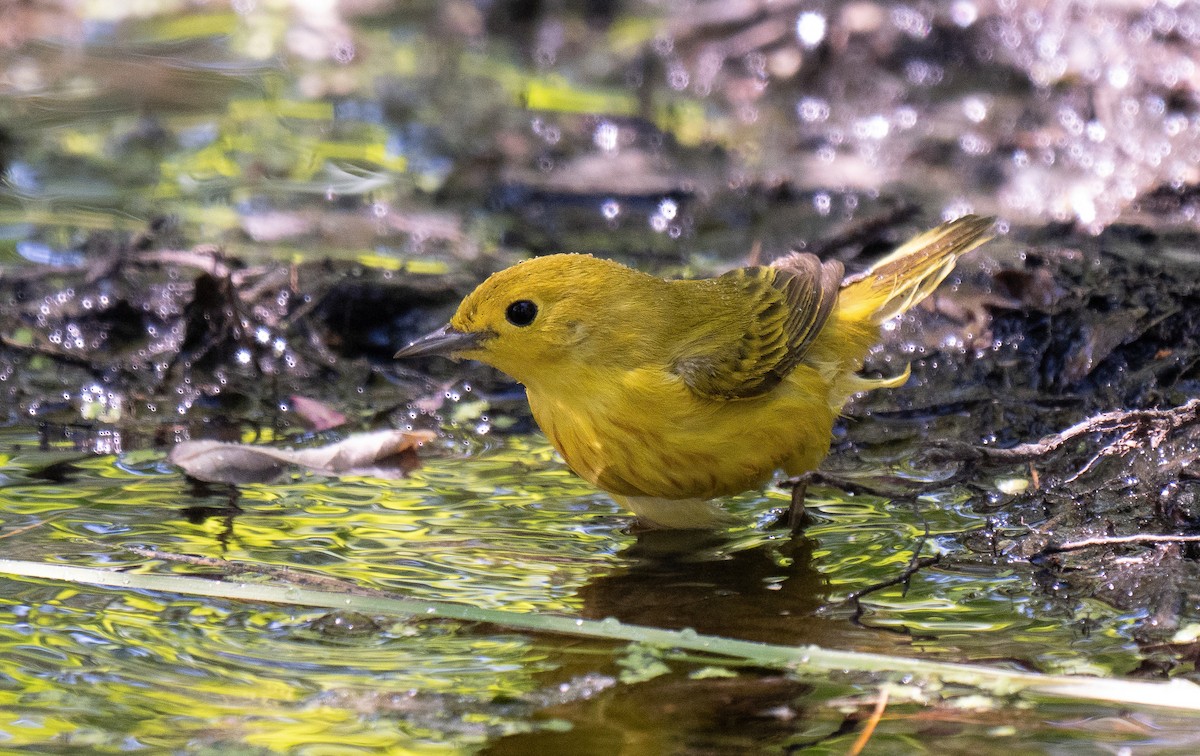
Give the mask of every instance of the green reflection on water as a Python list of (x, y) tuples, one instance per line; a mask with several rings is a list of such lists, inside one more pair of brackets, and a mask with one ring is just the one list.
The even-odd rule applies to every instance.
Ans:
[(412, 690), (440, 694), (517, 696), (530, 688), (530, 676), (542, 667), (544, 655), (522, 638), (460, 635), (454, 626), (414, 624), (389, 628), (342, 643), (305, 637), (299, 630), (315, 614), (265, 610), (190, 601), (96, 594), (29, 585), (4, 597), (3, 604), (17, 619), (0, 630), (0, 745), (15, 747), (37, 744), (111, 746), (132, 742), (153, 748), (230, 744), (285, 750), (339, 745), (365, 748), (420, 746), (451, 747), (443, 739), (449, 736), (467, 743), (523, 728), (521, 724), (492, 716), (480, 705), (470, 718), (436, 724), (440, 711), (424, 718), (376, 718), (322, 701), (321, 693), (345, 689), (391, 694)]
[[(192, 486), (156, 454), (139, 452), (117, 457), (70, 457), (59, 451), (28, 451), (30, 437), (13, 435), (0, 469), (0, 529), (34, 527), (0, 543), (11, 556), (128, 568), (204, 572), (203, 568), (155, 564), (120, 547), (134, 545), (200, 556), (303, 569), (412, 596), (528, 611), (620, 619), (664, 627), (687, 627), (728, 636), (1019, 664), (1049, 671), (1125, 672), (1138, 662), (1127, 635), (1130, 620), (1097, 603), (1085, 607), (1092, 631), (1084, 635), (1060, 617), (1040, 617), (1027, 575), (1003, 569), (935, 567), (918, 572), (907, 588), (896, 586), (864, 596), (857, 620), (841, 602), (849, 592), (896, 576), (920, 552), (955, 552), (957, 535), (983, 525), (961, 496), (951, 491), (912, 503), (815, 488), (808, 500), (819, 520), (797, 541), (764, 526), (787, 501), (781, 490), (745, 495), (728, 502), (741, 523), (722, 534), (631, 533), (617, 506), (566, 470), (541, 435), (500, 438), (471, 456), (440, 456), (403, 481), (298, 475), (278, 483), (243, 486), (232, 500), (230, 488)], [(150, 748), (211, 747), (303, 752), (337, 747), (376, 750), (474, 749), (503, 735), (557, 727), (556, 720), (505, 705), (571, 674), (618, 674), (612, 650), (597, 649), (580, 662), (570, 644), (443, 622), (386, 623), (347, 633), (328, 633), (319, 613), (7, 580), (0, 588), (5, 623), (0, 642), (0, 747), (53, 743), (104, 749), (134, 742)], [(718, 679), (683, 682), (702, 700)]]

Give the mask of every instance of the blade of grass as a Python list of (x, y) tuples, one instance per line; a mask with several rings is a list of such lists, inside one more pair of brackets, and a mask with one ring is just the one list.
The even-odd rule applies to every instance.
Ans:
[(359, 612), (389, 616), (438, 618), (490, 624), (533, 633), (547, 633), (645, 644), (662, 648), (704, 653), (811, 676), (833, 672), (856, 672), (916, 678), (915, 684), (940, 682), (968, 686), (1002, 696), (1021, 694), (1150, 706), (1200, 712), (1200, 686), (1183, 679), (1161, 682), (1075, 676), (1056, 676), (977, 665), (926, 660), (880, 654), (828, 649), (813, 645), (784, 646), (699, 634), (687, 629), (678, 631), (626, 624), (611, 618), (595, 621), (555, 615), (518, 613), (501, 609), (485, 609), (455, 603), (339, 593), (263, 583), (229, 582), (175, 575), (143, 574), (0, 558), (0, 574), (130, 590), (155, 591), (236, 601), (258, 602)]

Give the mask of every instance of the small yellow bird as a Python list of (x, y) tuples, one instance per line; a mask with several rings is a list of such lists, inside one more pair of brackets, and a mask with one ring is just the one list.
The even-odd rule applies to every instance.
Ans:
[(438, 354), (484, 361), (524, 384), (535, 419), (572, 470), (644, 519), (663, 527), (713, 527), (723, 519), (709, 499), (760, 487), (780, 468), (792, 476), (813, 470), (828, 453), (833, 423), (847, 400), (858, 391), (901, 385), (909, 374), (875, 380), (857, 375), (870, 348), (879, 338), (881, 324), (921, 301), (951, 272), (958, 257), (987, 241), (993, 219), (968, 215), (915, 237), (861, 275), (844, 279), (842, 263), (796, 252), (768, 266), (745, 267), (705, 280), (664, 280), (611, 261), (578, 254), (555, 254), (525, 261), (491, 276), (465, 298), (447, 326), (403, 348), (396, 358)]

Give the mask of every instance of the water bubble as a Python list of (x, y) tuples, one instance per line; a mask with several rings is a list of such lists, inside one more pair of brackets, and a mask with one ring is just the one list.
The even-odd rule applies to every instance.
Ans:
[(867, 118), (857, 120), (854, 125), (854, 132), (859, 138), (881, 140), (886, 138), (890, 130), (890, 126), (887, 119), (884, 116), (876, 114)]
[(962, 135), (959, 140), (959, 144), (960, 148), (964, 153), (977, 156), (986, 154), (990, 152), (992, 148), (990, 141), (978, 134), (973, 132), (969, 132)]
[(975, 123), (981, 123), (986, 117), (988, 112), (988, 108), (986, 103), (981, 97), (973, 96), (965, 99), (963, 103), (963, 109), (964, 113), (969, 120)]
[(978, 19), (978, 10), (974, 3), (969, 0), (958, 0), (952, 4), (950, 13), (952, 21), (959, 27), (964, 28), (971, 26)]
[(1164, 129), (1168, 136), (1175, 137), (1186, 131), (1188, 125), (1188, 118), (1181, 114), (1176, 113), (1166, 118), (1163, 123)]
[(801, 99), (797, 106), (797, 114), (802, 121), (809, 123), (825, 121), (830, 117), (830, 107), (827, 101), (814, 97), (806, 97)]
[(1094, 196), (1089, 188), (1083, 184), (1078, 184), (1069, 191), (1069, 199), (1072, 210), (1080, 222), (1084, 224), (1090, 224), (1096, 220), (1097, 212)]
[(827, 28), (827, 21), (821, 13), (809, 11), (801, 13), (797, 19), (796, 26), (796, 36), (803, 46), (810, 48), (815, 47), (821, 43), (825, 37)]
[(933, 86), (940, 83), (944, 79), (945, 71), (942, 66), (919, 59), (914, 59), (905, 64), (905, 77), (912, 84), (916, 86)]
[(899, 29), (914, 38), (921, 39), (927, 37), (931, 30), (931, 20), (915, 9), (907, 6), (900, 6), (892, 9), (891, 14), (892, 23)]
[(813, 201), (814, 207), (819, 214), (823, 216), (828, 215), (831, 211), (832, 200), (829, 194), (824, 192), (820, 192), (814, 195)]
[(667, 76), (668, 85), (673, 89), (677, 91), (681, 91), (687, 87), (690, 80), (690, 76), (683, 64), (677, 61), (668, 67)]
[(612, 220), (618, 216), (621, 210), (620, 205), (617, 201), (611, 199), (604, 202), (601, 207), (601, 212), (605, 219)]
[(617, 125), (609, 121), (602, 121), (597, 127), (593, 136), (593, 140), (596, 146), (607, 152), (613, 151), (617, 148), (619, 139), (619, 129)]
[(335, 46), (333, 53), (334, 60), (339, 63), (347, 64), (354, 60), (356, 52), (354, 44), (348, 41), (345, 41)]

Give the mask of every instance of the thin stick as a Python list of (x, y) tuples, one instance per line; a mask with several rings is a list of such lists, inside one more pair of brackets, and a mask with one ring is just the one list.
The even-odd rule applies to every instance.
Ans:
[(1136, 543), (1148, 544), (1159, 543), (1189, 543), (1200, 542), (1200, 536), (1173, 535), (1167, 534), (1136, 534), (1138, 535), (1103, 537), (1096, 537), (1067, 542), (1060, 544), (1050, 544), (1039, 553), (1046, 554), (1066, 552), (1101, 546), (1109, 546)]
[(1157, 447), (1170, 431), (1196, 422), (1200, 417), (1200, 399), (1192, 399), (1184, 404), (1174, 408), (1105, 412), (1084, 420), (1060, 432), (1046, 436), (1035, 442), (1027, 443), (1004, 449), (956, 443), (942, 443), (928, 453), (932, 459), (982, 459), (1013, 462), (1030, 461), (1056, 450), (1077, 437), (1089, 434), (1122, 431), (1128, 434), (1140, 428), (1151, 432), (1150, 447)]
[(938, 563), (941, 559), (941, 555), (918, 557), (915, 553), (909, 564), (903, 572), (893, 578), (874, 584), (851, 593), (844, 599), (844, 603), (856, 602), (864, 596), (879, 590), (909, 581), (911, 577), (924, 568)]
[(886, 708), (889, 697), (888, 687), (882, 687), (880, 691), (874, 708), (862, 731), (848, 752), (848, 756), (859, 756), (871, 738)]
[(0, 534), (0, 539), (8, 538), (27, 532), (43, 525), (49, 522), (58, 515), (54, 515), (45, 519), (20, 527), (3, 534)]

